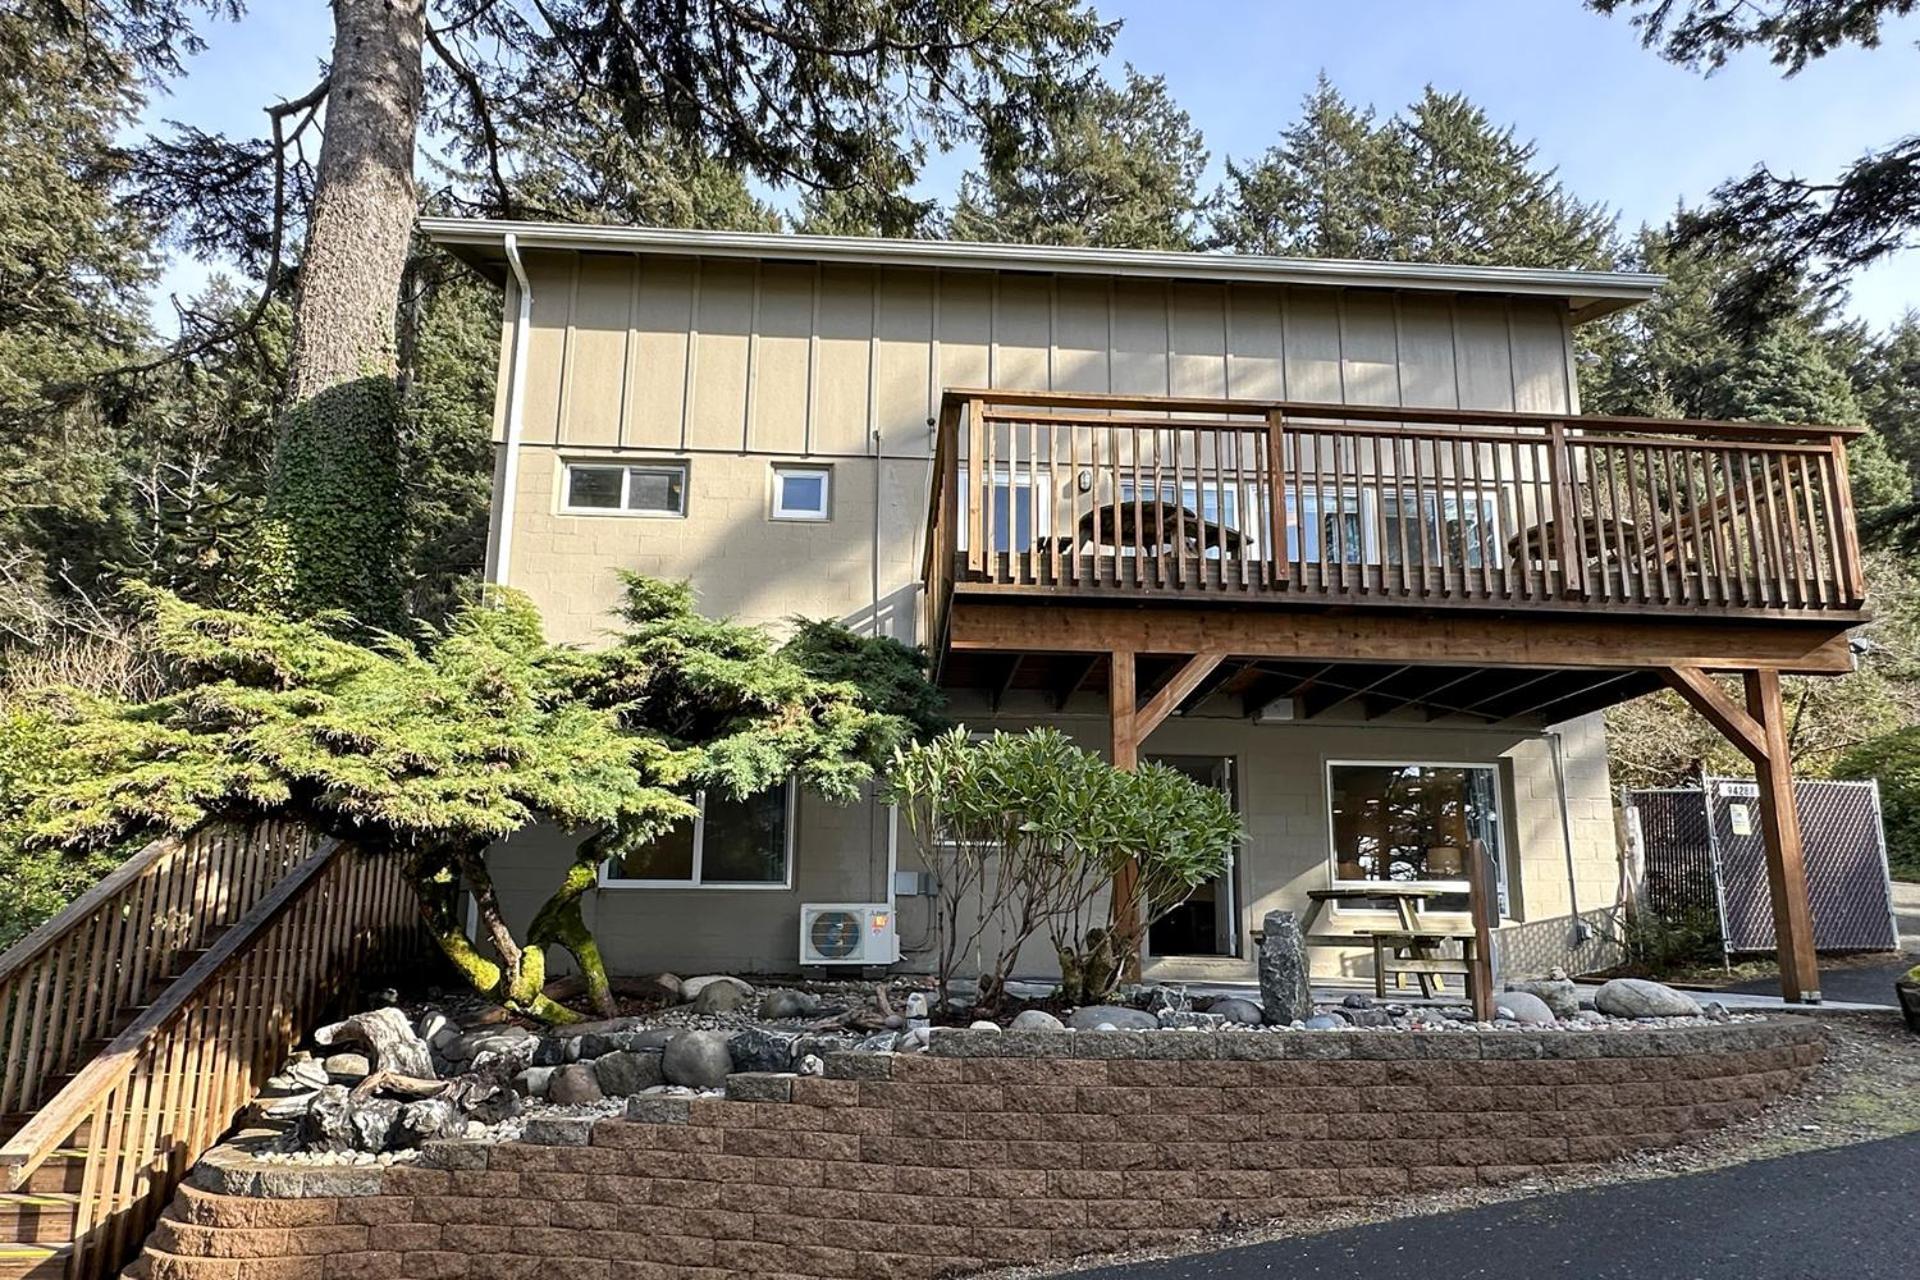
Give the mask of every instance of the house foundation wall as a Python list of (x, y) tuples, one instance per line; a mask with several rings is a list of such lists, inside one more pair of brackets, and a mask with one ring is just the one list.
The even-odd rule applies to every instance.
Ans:
[(1206, 1232), (1428, 1191), (1532, 1178), (1682, 1141), (1750, 1115), (1804, 1083), (1824, 1052), (1816, 1024), (1785, 1020), (1662, 1030), (1531, 1033), (936, 1033), (931, 1056), (831, 1055), (825, 1077), (732, 1076), (725, 1099), (634, 1098), (627, 1119), (534, 1119), (518, 1144), (434, 1143), (416, 1165), (325, 1168), (211, 1158), (193, 1172), (132, 1271), (147, 1280), (491, 1280), (564, 1274), (572, 1280), (816, 1277), (927, 1280), (944, 1273), (1174, 1243)]

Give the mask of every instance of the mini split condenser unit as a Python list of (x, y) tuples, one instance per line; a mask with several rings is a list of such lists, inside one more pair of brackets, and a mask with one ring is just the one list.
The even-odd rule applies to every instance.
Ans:
[(800, 963), (804, 966), (836, 965), (881, 966), (892, 964), (898, 959), (894, 915), (887, 903), (875, 904), (804, 904), (801, 909), (799, 933)]

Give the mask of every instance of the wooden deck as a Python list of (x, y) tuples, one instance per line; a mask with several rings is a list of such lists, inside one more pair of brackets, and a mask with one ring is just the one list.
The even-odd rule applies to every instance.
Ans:
[(1354, 608), (1656, 618), (1817, 622), (1842, 628), (1864, 619), (1865, 585), (1847, 475), (1846, 428), (1025, 392), (949, 391), (939, 423), (927, 553), (928, 636), (945, 643), (955, 601)]

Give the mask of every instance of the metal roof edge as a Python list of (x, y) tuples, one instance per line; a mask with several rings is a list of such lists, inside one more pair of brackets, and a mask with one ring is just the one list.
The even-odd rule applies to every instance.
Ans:
[(796, 260), (848, 265), (942, 267), (1199, 280), (1547, 296), (1565, 299), (1579, 321), (1648, 300), (1666, 278), (1659, 274), (1282, 257), (1002, 244), (943, 240), (902, 240), (437, 217), (422, 217), (417, 225), (433, 243), (489, 258), (511, 232), (521, 248)]

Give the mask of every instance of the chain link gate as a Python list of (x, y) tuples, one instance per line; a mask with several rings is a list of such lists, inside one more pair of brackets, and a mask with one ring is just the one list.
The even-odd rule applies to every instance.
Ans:
[[(1765, 846), (1756, 784), (1749, 781), (1708, 777), (1701, 788), (1630, 790), (1626, 798), (1640, 833), (1645, 860), (1642, 901), (1657, 914), (1668, 918), (1692, 907), (1716, 912), (1726, 954), (1773, 951), (1776, 946)], [(1876, 783), (1805, 779), (1795, 784), (1816, 950), (1827, 952), (1897, 950), (1899, 943)]]

